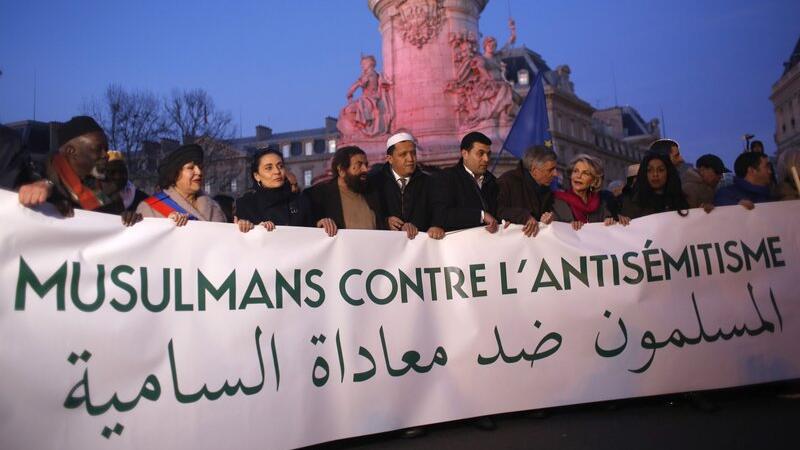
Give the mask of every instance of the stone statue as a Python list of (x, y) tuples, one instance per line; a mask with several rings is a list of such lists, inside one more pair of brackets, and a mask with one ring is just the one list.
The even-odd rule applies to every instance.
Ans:
[(568, 65), (561, 65), (557, 67), (555, 71), (558, 76), (557, 88), (563, 91), (574, 94), (574, 84), (570, 80), (571, 70)]
[(655, 118), (654, 118), (649, 121), (648, 126), (648, 130), (651, 135), (655, 136), (660, 137), (660, 132), (661, 132), (659, 119)]
[[(512, 123), (522, 99), (514, 92), (512, 84), (505, 79), (505, 65), (497, 54), (497, 40), (491, 36), (484, 39), (483, 44), (484, 53), (480, 54), (475, 48), (477, 43), (473, 34), (450, 34), (450, 43), (454, 53), (454, 61), (457, 68), (456, 78), (449, 82), (446, 90), (458, 96), (457, 111), (464, 127), (473, 127), (488, 120), (501, 125)], [(509, 42), (503, 47), (503, 51), (515, 42), (516, 34), (514, 22), (510, 19), (509, 24), (511, 35)]]
[[(368, 137), (373, 137), (389, 133), (394, 116), (393, 105), (389, 94), (390, 82), (383, 77), (375, 70), (376, 61), (373, 55), (366, 55), (361, 58), (361, 65), (362, 71), (360, 76), (349, 89), (347, 95), (348, 104), (342, 109), (337, 126), (344, 136), (362, 135)], [(359, 98), (354, 99), (354, 94), (360, 88), (362, 92)]]

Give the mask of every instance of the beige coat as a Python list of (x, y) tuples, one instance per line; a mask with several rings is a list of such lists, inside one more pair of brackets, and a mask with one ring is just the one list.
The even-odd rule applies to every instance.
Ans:
[(687, 198), (687, 201), (690, 208), (696, 208), (703, 204), (713, 204), (716, 189), (704, 183), (700, 174), (696, 168), (689, 168), (684, 174), (682, 178), (682, 189)]
[[(227, 222), (226, 217), (220, 206), (210, 197), (206, 195), (202, 195), (198, 196), (195, 202), (195, 206), (193, 206), (173, 188), (169, 188), (163, 191), (173, 200), (185, 210), (202, 221), (221, 222)], [(152, 208), (143, 200), (137, 208), (136, 212), (141, 213), (143, 217), (160, 218), (165, 217)]]

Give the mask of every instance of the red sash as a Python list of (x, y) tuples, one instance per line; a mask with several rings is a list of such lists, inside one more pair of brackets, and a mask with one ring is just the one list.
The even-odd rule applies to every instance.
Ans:
[(63, 184), (77, 200), (83, 210), (94, 210), (108, 202), (102, 193), (94, 191), (83, 184), (78, 176), (66, 160), (62, 154), (55, 154), (52, 160), (55, 170)]
[(176, 202), (165, 192), (161, 191), (144, 200), (151, 208), (166, 218), (173, 212), (177, 212), (183, 214), (189, 214), (189, 220), (198, 220), (194, 215), (190, 214)]

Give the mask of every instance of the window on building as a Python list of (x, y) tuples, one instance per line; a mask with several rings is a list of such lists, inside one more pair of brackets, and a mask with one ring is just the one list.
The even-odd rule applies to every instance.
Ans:
[(311, 185), (313, 177), (313, 171), (310, 169), (306, 169), (303, 173), (303, 177), (304, 187), (307, 187)]
[(529, 73), (527, 69), (520, 69), (517, 73), (517, 80), (519, 85), (521, 86), (525, 86), (529, 85), (530, 80), (529, 79)]
[(232, 179), (230, 185), (230, 191), (233, 193), (237, 192), (237, 181), (236, 179)]
[(326, 145), (325, 140), (319, 139), (317, 139), (313, 141), (313, 150), (314, 154), (324, 154), (326, 151)]
[(292, 142), (291, 144), (291, 148), (290, 152), (292, 156), (298, 156), (302, 155), (303, 150), (302, 147), (302, 143), (300, 142)]
[(327, 141), (328, 148), (328, 152), (331, 153), (335, 153), (337, 144), (335, 139), (331, 139)]
[(291, 148), (289, 143), (286, 143), (281, 146), (281, 152), (284, 158), (284, 159), (288, 159), (291, 155)]
[(308, 141), (304, 143), (304, 154), (305, 156), (309, 156), (313, 155), (313, 141)]

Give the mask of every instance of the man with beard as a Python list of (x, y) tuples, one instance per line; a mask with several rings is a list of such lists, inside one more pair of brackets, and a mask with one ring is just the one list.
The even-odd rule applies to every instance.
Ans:
[[(71, 217), (75, 208), (80, 209), (115, 214), (119, 214), (119, 199), (108, 195), (100, 189), (97, 177), (97, 167), (104, 167), (107, 157), (108, 144), (105, 133), (95, 120), (87, 116), (75, 116), (58, 128), (58, 152), (50, 157), (46, 162), (45, 175), (42, 179), (20, 186), (18, 194), (19, 201), (23, 206), (32, 207), (48, 202), (52, 203), (63, 216)], [(124, 225), (129, 226), (135, 223), (140, 217), (132, 211), (124, 211), (121, 216)]]
[(367, 180), (368, 164), (365, 152), (357, 146), (347, 146), (338, 149), (334, 155), (331, 166), (333, 179), (309, 188), (306, 192), (310, 201), (315, 218), (318, 222), (327, 219), (334, 224), (322, 224), (327, 231), (330, 225), (335, 225), (335, 229), (386, 229), (386, 220), (381, 213), (379, 194), (371, 188)]
[(379, 191), (383, 215), (387, 216), (386, 223), (389, 230), (402, 231), (406, 233), (409, 239), (413, 239), (419, 231), (426, 232), (434, 239), (444, 238), (444, 230), (439, 226), (435, 226), (438, 220), (434, 220), (434, 212), (430, 199), (432, 191), (432, 178), (417, 165), (417, 152), (415, 139), (411, 134), (404, 132), (393, 134), (387, 141), (387, 150), (386, 162), (381, 169), (370, 176), (370, 183)]
[(461, 141), (461, 158), (457, 164), (444, 170), (439, 176), (434, 198), (434, 209), (443, 215), (443, 228), (447, 231), (459, 230), (484, 225), (487, 231), (494, 234), (498, 229), (498, 223), (496, 219), (498, 187), (495, 177), (488, 169), (491, 153), (491, 140), (485, 135), (479, 132), (470, 132)]

